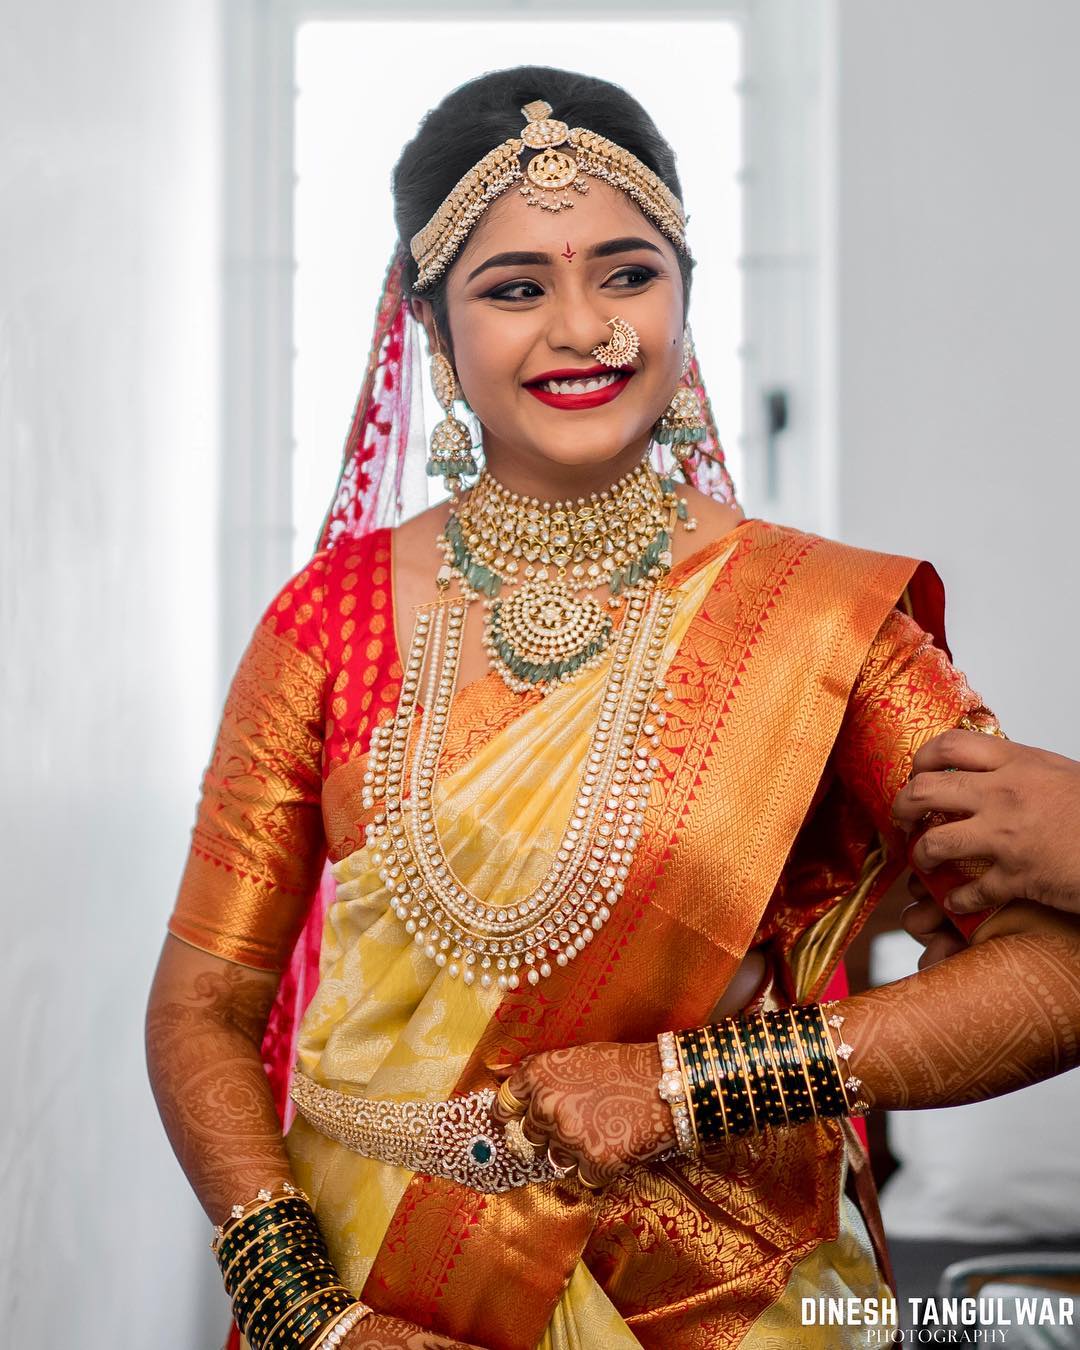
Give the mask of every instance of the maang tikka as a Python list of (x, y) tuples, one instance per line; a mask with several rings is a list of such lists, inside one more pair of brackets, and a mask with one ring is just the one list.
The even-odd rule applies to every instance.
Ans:
[(460, 489), (462, 476), (478, 473), (478, 467), (473, 455), (473, 439), (468, 427), (453, 415), (453, 404), (461, 394), (454, 369), (448, 358), (440, 350), (437, 330), (435, 336), (436, 351), (432, 354), (430, 372), (432, 388), (436, 398), (446, 415), (432, 430), (427, 470), (428, 476), (442, 476), (446, 490), (455, 496)]
[(673, 453), (681, 468), (685, 469), (695, 456), (697, 445), (706, 438), (708, 429), (698, 395), (694, 389), (682, 382), (689, 371), (694, 355), (691, 335), (688, 326), (684, 332), (684, 352), (680, 381), (668, 405), (654, 427), (653, 436), (658, 443), (671, 445)]

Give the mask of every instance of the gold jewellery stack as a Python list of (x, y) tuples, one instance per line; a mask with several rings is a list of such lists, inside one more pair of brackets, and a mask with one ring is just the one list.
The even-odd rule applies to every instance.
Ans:
[[(394, 718), (373, 731), (362, 796), (364, 809), (377, 811), (365, 830), (372, 857), (396, 913), (419, 947), (452, 977), (507, 991), (535, 984), (574, 959), (603, 927), (623, 892), (648, 803), (669, 693), (661, 677), (661, 660), (677, 600), (657, 585), (671, 567), (671, 541), (676, 519), (693, 526), (671, 483), (643, 462), (609, 490), (575, 502), (545, 503), (516, 496), (485, 474), (467, 498), (452, 510), (441, 541), (447, 559), (436, 578), (443, 593), (456, 576), (462, 593), (418, 609)], [(485, 638), (492, 666), (511, 689), (550, 691), (608, 655), (611, 662), (572, 809), (547, 872), (530, 892), (500, 905), (472, 892), (455, 877), (437, 826), (434, 793), (455, 690), (468, 605), (482, 595), (488, 607)], [(606, 585), (610, 606), (623, 612), (619, 629), (594, 597), (583, 592)]]
[(678, 1152), (693, 1157), (728, 1140), (767, 1129), (819, 1119), (864, 1114), (868, 1104), (857, 1096), (862, 1083), (847, 1066), (854, 1049), (841, 1038), (835, 1043), (829, 1028), (840, 1033), (845, 1018), (829, 1005), (815, 1004), (741, 1015), (717, 1024), (676, 1033), (664, 1032), (657, 1038), (662, 1070), (657, 1092), (672, 1110)]
[(357, 1323), (373, 1311), (343, 1288), (331, 1263), (312, 1208), (303, 1192), (287, 1182), (277, 1191), (262, 1189), (251, 1203), (234, 1205), (226, 1223), (216, 1227), (212, 1245), (232, 1304), (233, 1317), (254, 1350), (336, 1350)]
[(512, 493), (485, 472), (467, 498), (453, 508), (438, 542), (446, 559), (436, 578), (442, 590), (456, 577), (467, 602), (481, 597), (486, 608), (485, 643), (493, 667), (513, 691), (551, 690), (602, 659), (612, 641), (613, 621), (594, 597), (575, 593), (606, 586), (609, 609), (620, 611), (630, 599), (646, 596), (670, 569), (672, 536), (676, 519), (693, 529), (685, 500), (677, 499), (673, 481), (659, 476), (645, 461), (610, 489), (573, 502), (544, 503)]

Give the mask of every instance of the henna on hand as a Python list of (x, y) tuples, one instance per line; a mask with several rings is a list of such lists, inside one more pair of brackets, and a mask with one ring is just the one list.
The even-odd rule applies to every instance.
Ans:
[(372, 1314), (363, 1318), (346, 1337), (342, 1344), (342, 1350), (482, 1350), (482, 1348), (430, 1331), (400, 1318), (378, 1314)]
[(292, 1177), (275, 1106), (261, 1060), (260, 1043), (279, 977), (212, 957), (169, 937), (163, 951), (146, 1016), (146, 1051), (151, 1084), (162, 1120), (179, 1162), (213, 1223), (220, 1223), (235, 1203), (248, 1201), (262, 1186), (275, 1186)]
[[(659, 1054), (655, 1042), (640, 1044), (597, 1043), (551, 1051), (526, 1058), (511, 1074), (507, 1084), (512, 1094), (527, 1105), (523, 1126), (527, 1137), (551, 1146), (556, 1161), (565, 1166), (568, 1159), (577, 1164), (579, 1175), (594, 1185), (605, 1185), (630, 1168), (645, 1163), (673, 1147), (675, 1139), (670, 1107), (659, 1098), (657, 1087), (661, 1072)], [(506, 1124), (507, 1115), (497, 1103), (493, 1113)]]
[(843, 1038), (855, 1048), (848, 1067), (863, 1081), (860, 1095), (874, 1107), (896, 1110), (947, 1106), (989, 1099), (1058, 1074), (1080, 1063), (1080, 940), (1057, 932), (1027, 932), (989, 938), (912, 976), (843, 1001), (836, 1010), (844, 1015)]

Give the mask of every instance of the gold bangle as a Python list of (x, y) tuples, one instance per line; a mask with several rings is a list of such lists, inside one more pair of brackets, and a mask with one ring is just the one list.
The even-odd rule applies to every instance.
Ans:
[(358, 1300), (345, 1309), (338, 1317), (321, 1330), (317, 1339), (310, 1345), (309, 1350), (335, 1350), (354, 1327), (366, 1317), (372, 1314), (374, 1310), (368, 1305)]
[(339, 1292), (346, 1294), (350, 1292), (338, 1283), (309, 1293), (290, 1306), (274, 1324), (264, 1338), (262, 1344), (263, 1350), (269, 1347), (275, 1335), (282, 1325), (286, 1322), (308, 1303), (318, 1297), (332, 1293)]
[[(842, 1094), (850, 1115), (864, 1115), (869, 1109), (869, 1105), (858, 1096), (863, 1081), (855, 1075), (850, 1066), (850, 1057), (855, 1049), (843, 1039), (842, 1028), (847, 1017), (839, 1013), (825, 1014), (837, 1004), (833, 1001), (826, 1005), (820, 1005), (824, 1033), (838, 1073)], [(839, 1047), (835, 1043), (828, 1027), (835, 1027), (840, 1040)], [(854, 1093), (855, 1101), (851, 1100)], [(845, 1063), (840, 1063), (841, 1057)]]
[(527, 1103), (519, 1100), (508, 1087), (509, 1080), (505, 1079), (500, 1084), (496, 1094), (496, 1101), (511, 1116), (523, 1116), (527, 1109)]
[(281, 1194), (275, 1194), (274, 1188), (261, 1188), (254, 1199), (243, 1204), (235, 1204), (231, 1207), (229, 1215), (223, 1223), (215, 1226), (211, 1248), (216, 1253), (223, 1239), (239, 1226), (273, 1204), (286, 1199), (301, 1199), (310, 1205), (310, 1201), (302, 1190), (289, 1182), (283, 1182), (280, 1188)]

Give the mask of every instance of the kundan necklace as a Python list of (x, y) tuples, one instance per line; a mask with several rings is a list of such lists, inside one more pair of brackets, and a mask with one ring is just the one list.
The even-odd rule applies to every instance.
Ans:
[(483, 597), (487, 612), (484, 637), (491, 664), (511, 689), (547, 692), (602, 659), (612, 640), (613, 618), (591, 594), (576, 594), (604, 586), (609, 589), (608, 607), (618, 611), (630, 596), (648, 593), (670, 568), (673, 529), (677, 518), (693, 529), (685, 501), (677, 497), (674, 483), (643, 462), (606, 491), (572, 502), (547, 503), (513, 494), (485, 471), (463, 502), (454, 506), (439, 542), (446, 560), (437, 577), (443, 589), (456, 577), (467, 600)]
[[(449, 976), (513, 991), (524, 980), (533, 985), (576, 957), (603, 926), (621, 897), (642, 828), (670, 693), (660, 677), (661, 658), (677, 599), (657, 584), (671, 567), (670, 538), (676, 518), (694, 527), (672, 484), (643, 463), (606, 492), (576, 502), (548, 504), (515, 496), (485, 473), (464, 503), (454, 509), (442, 538), (446, 561), (437, 578), (442, 592), (456, 576), (462, 593), (418, 608), (395, 716), (372, 733), (370, 760), (364, 779), (363, 805), (375, 813), (365, 832), (380, 879), (390, 892), (392, 908), (414, 940)], [(454, 873), (438, 831), (434, 795), (457, 680), (467, 607), (482, 594), (488, 607), (486, 639), (493, 666), (511, 688), (550, 690), (610, 653), (610, 666), (568, 820), (543, 879), (529, 893), (497, 903), (469, 891)], [(594, 598), (574, 593), (605, 585), (610, 589), (609, 608), (626, 610), (618, 630)], [(520, 580), (509, 600), (501, 592)]]

